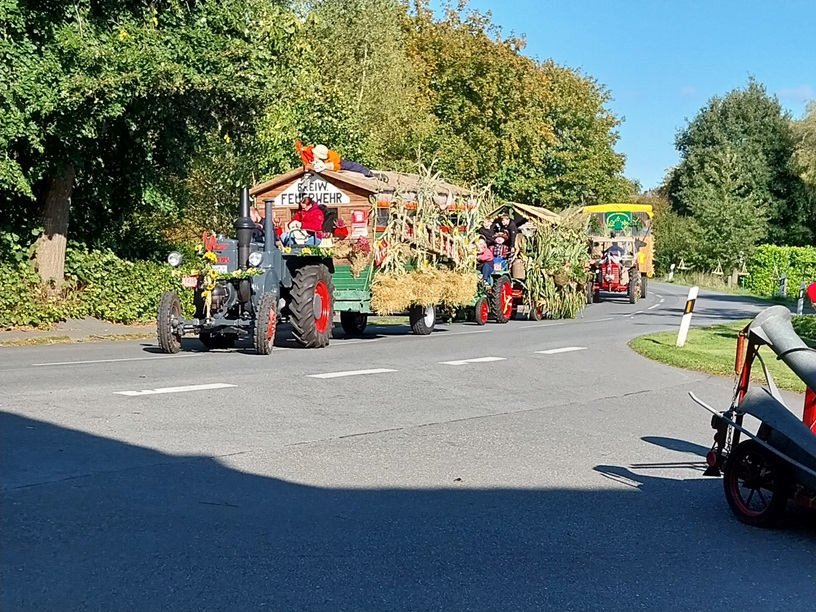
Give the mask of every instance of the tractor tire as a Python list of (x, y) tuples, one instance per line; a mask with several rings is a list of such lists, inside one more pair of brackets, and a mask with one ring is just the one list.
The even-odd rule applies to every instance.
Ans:
[(513, 310), (512, 286), (509, 276), (498, 276), (494, 281), (492, 292), (492, 304), (494, 316), (497, 323), (507, 323), (512, 316)]
[(181, 337), (175, 330), (173, 326), (173, 318), (181, 319), (181, 306), (179, 298), (176, 292), (164, 292), (161, 297), (157, 315), (157, 336), (159, 347), (163, 353), (174, 354), (178, 353), (181, 348)]
[(746, 524), (757, 527), (772, 527), (782, 516), (786, 508), (790, 492), (790, 480), (786, 464), (778, 457), (753, 440), (745, 440), (734, 448), (727, 459), (723, 469), (723, 482), (725, 495), (729, 506), (737, 519)]
[(627, 289), (627, 293), (629, 300), (630, 304), (636, 304), (639, 296), (639, 292), (638, 281), (640, 276), (639, 273), (635, 273), (630, 271), (630, 275), (629, 282)]
[(595, 299), (594, 283), (590, 280), (591, 281), (587, 281), (586, 292), (587, 300), (587, 304), (594, 303)]
[(481, 297), (476, 302), (474, 319), (477, 325), (482, 326), (486, 324), (489, 318), (490, 310), (489, 304), (487, 298)]
[(535, 305), (530, 308), (529, 320), (534, 321), (541, 321), (545, 319), (547, 314), (543, 309)]
[(222, 349), (230, 349), (235, 346), (236, 338), (235, 334), (212, 334), (208, 332), (199, 332), (199, 340), (207, 350)]
[(347, 336), (352, 337), (358, 337), (363, 335), (367, 325), (368, 314), (366, 314), (351, 312), (340, 312), (340, 320), (342, 328)]
[(640, 298), (642, 299), (647, 297), (647, 292), (648, 278), (646, 274), (642, 274), (644, 275), (641, 275), (641, 285)]
[(324, 264), (305, 265), (298, 269), (293, 280), (289, 310), (291, 314), (290, 319), (296, 341), (304, 348), (322, 348), (328, 346), (331, 337), (333, 322), (333, 294), (334, 290), (331, 274)]
[(600, 290), (594, 290), (592, 296), (592, 302), (595, 303), (599, 303), (603, 300), (601, 300)]
[(253, 340), (254, 347), (257, 353), (263, 355), (267, 355), (271, 353), (274, 345), (277, 323), (277, 297), (274, 293), (268, 292), (261, 295), (256, 313)]
[(436, 312), (434, 306), (424, 306), (414, 305), (409, 310), (409, 320), (412, 330), (415, 335), (430, 335), (433, 331), (436, 321)]

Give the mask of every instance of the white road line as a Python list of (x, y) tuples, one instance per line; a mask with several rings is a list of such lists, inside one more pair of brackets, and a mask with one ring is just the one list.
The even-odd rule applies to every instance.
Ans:
[(518, 329), (543, 328), (548, 327), (566, 325), (571, 323), (574, 324), (579, 325), (616, 320), (615, 317), (609, 317), (600, 319), (579, 321), (575, 320), (566, 320), (557, 322), (543, 323), (519, 326)]
[(222, 383), (211, 383), (213, 384), (192, 385), (188, 386), (172, 387), (138, 391), (128, 391), (114, 392), (117, 394), (128, 396), (137, 396), (185, 392), (220, 389), (235, 387), (237, 385)]
[(587, 350), (587, 347), (562, 347), (564, 348), (559, 348), (539, 351), (535, 351), (535, 353), (540, 354), (544, 354), (548, 355), (564, 353), (585, 350)]
[(479, 363), (492, 362), (506, 360), (506, 358), (496, 357), (480, 357), (482, 358), (477, 358), (458, 360), (451, 361), (439, 362), (440, 364), (457, 366), (462, 365), (473, 363)]
[(183, 355), (144, 357), (129, 358), (107, 359), (94, 360), (74, 361), (58, 362), (36, 363), (30, 365), (35, 366), (51, 366), (68, 365), (89, 364), (108, 363), (123, 362), (166, 359), (176, 359), (188, 357), (197, 357), (202, 354), (181, 354)]
[(381, 368), (377, 369), (360, 370), (337, 372), (330, 373), (309, 375), (309, 377), (323, 379), (329, 379), (350, 376), (374, 374), (395, 372), (398, 370), (390, 369)]
[(659, 303), (657, 304), (655, 304), (647, 308), (647, 310), (652, 310), (657, 308), (661, 305)]
[(628, 316), (633, 317), (637, 315), (642, 314), (646, 311), (643, 310), (639, 310), (641, 311), (636, 311), (636, 312)]

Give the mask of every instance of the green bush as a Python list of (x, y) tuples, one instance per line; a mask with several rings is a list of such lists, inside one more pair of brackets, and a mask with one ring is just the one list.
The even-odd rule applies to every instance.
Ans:
[(65, 319), (89, 316), (117, 323), (149, 322), (155, 320), (158, 303), (163, 291), (174, 290), (179, 293), (186, 313), (191, 314), (193, 293), (181, 287), (180, 279), (173, 275), (173, 270), (165, 264), (143, 261), (132, 262), (120, 259), (109, 250), (89, 251), (82, 246), (71, 245), (66, 252), (66, 280), (56, 296), (46, 291), (26, 261), (0, 261), (0, 286), (4, 287), (0, 295), (0, 329), (24, 326), (47, 327)]
[(802, 315), (793, 317), (793, 326), (798, 335), (808, 342), (812, 344), (816, 343), (816, 315)]
[(745, 281), (745, 287), (755, 293), (761, 295), (772, 296), (778, 294), (779, 278), (783, 274), (787, 274), (789, 295), (796, 295), (802, 282), (816, 282), (816, 247), (786, 247), (771, 245), (760, 245), (749, 259), (747, 265), (749, 275)]

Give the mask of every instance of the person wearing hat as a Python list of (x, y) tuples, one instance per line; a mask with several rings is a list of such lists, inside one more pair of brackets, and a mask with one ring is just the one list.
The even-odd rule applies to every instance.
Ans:
[(374, 175), (370, 169), (358, 163), (342, 159), (338, 153), (322, 144), (318, 144), (312, 148), (311, 152), (314, 158), (313, 162), (310, 169), (320, 172), (324, 170), (338, 171), (339, 170), (357, 172), (367, 177), (373, 177)]

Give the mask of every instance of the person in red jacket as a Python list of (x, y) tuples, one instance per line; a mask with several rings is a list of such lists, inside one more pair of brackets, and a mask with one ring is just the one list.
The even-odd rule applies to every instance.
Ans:
[(282, 234), (281, 239), (284, 246), (304, 245), (309, 246), (317, 246), (321, 243), (324, 215), (312, 197), (306, 196), (301, 201), (297, 211), (293, 216), (288, 227), (289, 231)]

